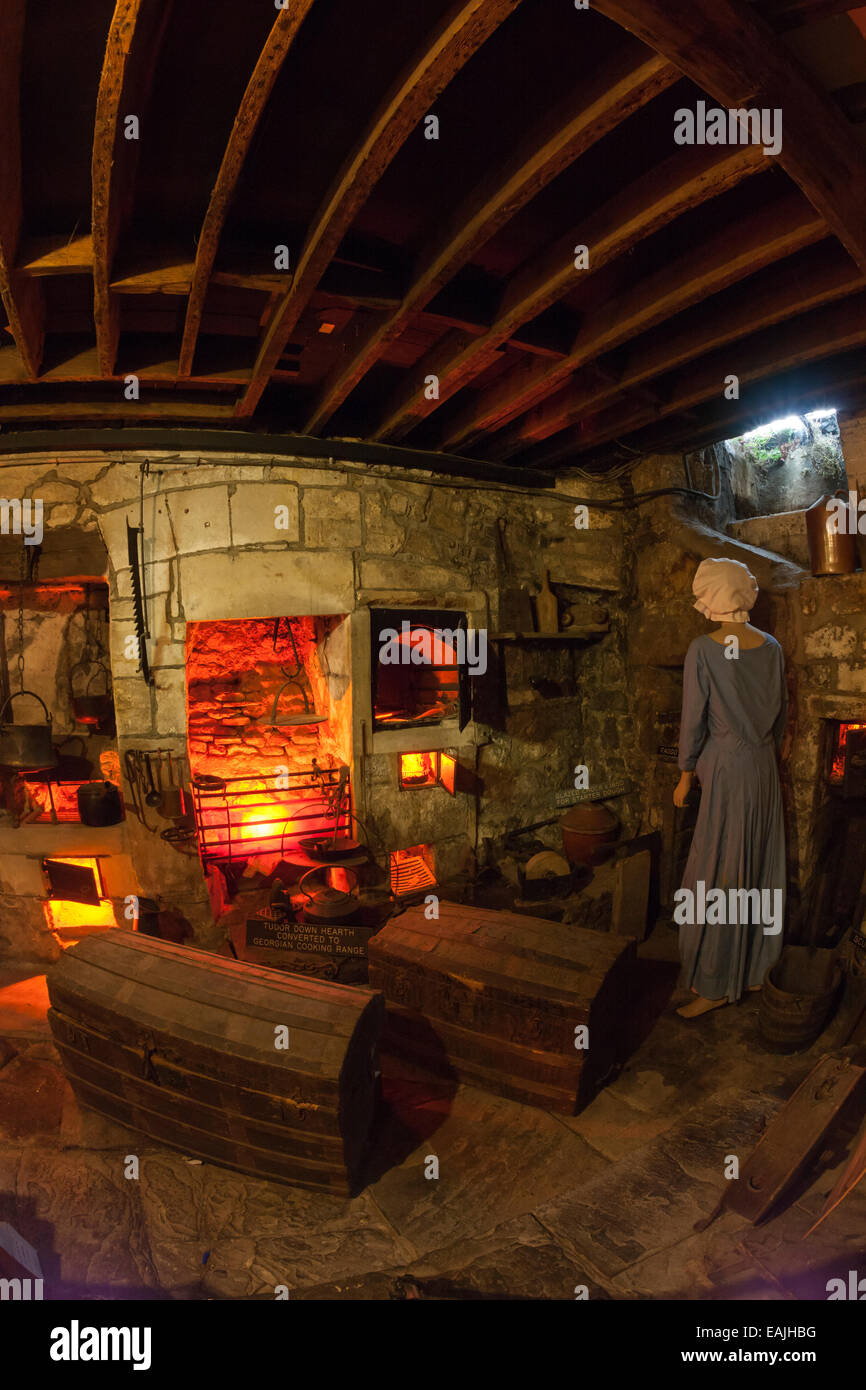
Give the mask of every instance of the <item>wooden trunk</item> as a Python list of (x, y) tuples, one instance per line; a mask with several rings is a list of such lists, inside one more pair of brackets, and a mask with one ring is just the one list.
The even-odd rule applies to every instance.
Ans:
[[(366, 988), (341, 986), (229, 960), (224, 957), (123, 930), (111, 930), (68, 949), (48, 974), (50, 1028), (75, 1092), (81, 1103), (188, 1154), (264, 1178), (347, 1194), (355, 1191), (376, 1101), (377, 1047), (384, 1011), (382, 996)], [(275, 1047), (279, 1025), (288, 1028), (288, 1047)]]
[[(628, 999), (636, 947), (631, 937), (594, 932), (506, 912), (487, 910), (441, 901), (438, 920), (427, 920), (422, 907), (415, 907), (389, 922), (369, 943), (369, 981), (386, 995), (386, 1036), (391, 1047), (413, 1062), (516, 1100), (573, 1115), (587, 1103), (622, 1062), (622, 1021), (631, 1014)], [(588, 1028), (588, 1046), (583, 1047), (577, 1031), (582, 1024)]]

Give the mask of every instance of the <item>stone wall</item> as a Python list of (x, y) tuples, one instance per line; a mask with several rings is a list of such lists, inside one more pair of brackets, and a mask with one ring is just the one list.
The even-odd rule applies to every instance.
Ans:
[[(672, 809), (672, 795), (679, 773), (675, 764), (658, 755), (658, 746), (677, 742), (684, 656), (691, 640), (709, 627), (693, 607), (691, 584), (697, 564), (708, 555), (740, 559), (756, 574), (761, 590), (752, 620), (776, 636), (785, 651), (790, 704), (788, 732), (781, 766), (789, 863), (789, 931), (803, 937), (810, 929), (804, 915), (817, 865), (820, 812), (827, 795), (822, 775), (827, 718), (866, 719), (866, 573), (814, 577), (809, 571), (803, 510), (734, 521), (730, 480), (723, 477), (719, 502), (655, 498), (631, 513), (625, 548), (632, 559), (624, 602), (629, 615), (626, 657), (630, 668), (634, 723), (640, 734), (637, 758), (645, 827), (660, 831), (670, 855), (675, 847), (677, 817)], [(660, 487), (685, 485), (681, 457), (644, 459), (631, 476), (636, 493)], [(866, 476), (866, 416), (840, 420), (842, 446), (850, 484)]]
[[(129, 748), (170, 748), (179, 759), (187, 752), (186, 643), (188, 624), (289, 615), (323, 618), (348, 614), (348, 622), (328, 640), (326, 676), (335, 720), (352, 762), (355, 803), (378, 853), (434, 841), (442, 874), (474, 867), (506, 832), (554, 815), (553, 793), (571, 787), (575, 763), (626, 768), (631, 736), (620, 602), (624, 574), (621, 517), (593, 510), (588, 530), (575, 528), (572, 496), (586, 495), (589, 485), (561, 484), (554, 494), (495, 488), (336, 462), (329, 468), (282, 461), (149, 456), (140, 514), (140, 455), (7, 459), (2, 469), (4, 494), (44, 498), (47, 529), (59, 524), (99, 531), (108, 553), (112, 669), (120, 756)], [(603, 604), (613, 612), (611, 631), (590, 644), (510, 644), (503, 648), (509, 708), (496, 727), (475, 720), (461, 733), (455, 724), (409, 734), (372, 732), (369, 705), (369, 607), (445, 607), (466, 611), (473, 626), (496, 631), (504, 587), (537, 591), (546, 569), (563, 606), (584, 601)], [(123, 848), (135, 866), (136, 889), (183, 913), (202, 945), (221, 939), (200, 865), (128, 816), (122, 828)], [(452, 798), (443, 790), (397, 791), (399, 748), (449, 747), (476, 782)], [(147, 687), (137, 669), (126, 523), (142, 520), (153, 685)], [(1, 826), (0, 853), (14, 844), (15, 830)], [(496, 550), (499, 521), (505, 522), (505, 562)], [(29, 953), (18, 933), (13, 953), (38, 956), (37, 942)], [(45, 826), (46, 853), (56, 827)], [(558, 845), (556, 828), (544, 832)]]

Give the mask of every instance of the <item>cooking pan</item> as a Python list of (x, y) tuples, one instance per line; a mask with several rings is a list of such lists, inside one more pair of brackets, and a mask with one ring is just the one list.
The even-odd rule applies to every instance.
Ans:
[[(52, 743), (52, 719), (43, 700), (32, 691), (23, 690), (9, 696), (0, 710), (0, 765), (21, 770), (37, 770), (53, 768), (57, 765), (57, 755)], [(6, 721), (6, 714), (13, 700), (25, 695), (38, 701), (45, 713), (45, 722), (38, 724), (17, 724)]]

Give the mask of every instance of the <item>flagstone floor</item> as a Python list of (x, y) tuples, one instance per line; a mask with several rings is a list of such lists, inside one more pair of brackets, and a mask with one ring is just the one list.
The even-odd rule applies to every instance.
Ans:
[[(676, 1016), (675, 934), (661, 925), (641, 948), (643, 1018), (629, 1021), (643, 1037), (620, 1076), (576, 1118), (554, 1116), (474, 1089), (435, 1082), (386, 1055), (382, 1060), (384, 1100), (366, 1187), (350, 1201), (264, 1182), (193, 1160), (78, 1107), (61, 1069), (46, 1026), (44, 979), (0, 972), (0, 1221), (8, 1221), (39, 1251), (47, 1298), (271, 1299), (282, 1284), (294, 1299), (574, 1299), (579, 1288), (600, 1299), (825, 1299), (827, 1279), (866, 1273), (866, 1192), (858, 1188), (809, 1240), (802, 1239), (846, 1160), (842, 1134), (776, 1218), (756, 1228), (727, 1213), (699, 1233), (693, 1226), (712, 1212), (725, 1187), (725, 1156), (747, 1157), (766, 1123), (814, 1064), (822, 1049), (787, 1058), (764, 1053), (757, 1038), (757, 997), (687, 1024)], [(141, 1159), (138, 1181), (123, 1176), (129, 1153)], [(438, 1158), (439, 1177), (428, 1177), (430, 1156)]]

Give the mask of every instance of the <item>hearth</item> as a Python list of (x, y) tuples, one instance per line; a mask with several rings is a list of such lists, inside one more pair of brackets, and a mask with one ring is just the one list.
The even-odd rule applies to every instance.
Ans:
[(440, 750), (400, 754), (399, 786), (401, 790), (418, 790), (439, 786), (454, 796), (456, 789), (456, 758)]
[[(323, 769), (312, 766), (276, 774), (222, 778), (207, 774), (196, 774), (192, 780), (193, 804), (202, 866), (276, 855), (283, 859), (289, 852), (299, 853), (301, 839), (335, 833), (334, 809), (340, 774), (340, 768)], [(347, 788), (336, 824), (338, 836), (349, 836), (351, 829), (351, 806)]]
[(845, 799), (866, 797), (866, 722), (852, 722), (835, 719), (828, 722), (826, 769), (826, 780), (834, 794)]
[(322, 653), (329, 635), (343, 619), (333, 618), (293, 617), (188, 623), (187, 664), (188, 743), (194, 817), (202, 866), (299, 852), (300, 840), (332, 832), (349, 836), (352, 822), (351, 787), (339, 720), (332, 720), (332, 702)]

